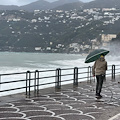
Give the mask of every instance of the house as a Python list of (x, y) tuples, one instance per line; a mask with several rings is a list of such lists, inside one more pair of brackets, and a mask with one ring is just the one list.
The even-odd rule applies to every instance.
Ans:
[(31, 22), (34, 23), (38, 21), (36, 19), (32, 19)]
[(98, 49), (100, 44), (98, 40), (97, 42), (97, 39), (93, 39), (92, 41), (91, 39), (92, 45), (92, 49), (95, 50), (93, 49)]
[(117, 35), (115, 34), (102, 34), (101, 37), (101, 41), (104, 42), (109, 42), (113, 39), (111, 38), (116, 38)]
[(117, 35), (115, 34), (102, 34), (101, 37), (102, 46), (107, 47), (108, 46), (110, 41), (114, 38), (116, 38)]
[(40, 51), (41, 49), (41, 47), (35, 47), (36, 52), (37, 51)]
[(80, 52), (80, 45), (77, 43), (71, 43), (69, 46), (69, 48), (73, 48), (71, 52), (76, 52), (74, 53)]

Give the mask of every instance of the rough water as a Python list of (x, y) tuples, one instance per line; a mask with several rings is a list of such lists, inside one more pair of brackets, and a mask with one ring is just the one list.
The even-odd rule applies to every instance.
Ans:
[(45, 70), (49, 69), (64, 68), (75, 67), (80, 66), (84, 66), (82, 65), (84, 62), (84, 56), (76, 54), (59, 54), (43, 53), (23, 53), (7, 52), (0, 52), (0, 66), (1, 70), (0, 71), (1, 74), (6, 73), (23, 72), (29, 70)]

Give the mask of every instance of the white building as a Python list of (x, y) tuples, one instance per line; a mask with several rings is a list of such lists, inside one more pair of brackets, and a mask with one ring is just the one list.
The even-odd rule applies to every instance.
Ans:
[(31, 22), (34, 23), (38, 21), (36, 19), (32, 19)]
[(77, 52), (75, 53), (80, 52), (80, 45), (77, 43), (71, 43), (69, 46), (69, 48), (73, 48), (73, 51), (71, 52)]
[(115, 34), (102, 34), (101, 37), (101, 41), (104, 42), (109, 42), (113, 39), (111, 38), (116, 38), (117, 35)]
[(40, 51), (41, 49), (41, 47), (35, 47), (36, 52), (37, 51)]
[(102, 34), (101, 36), (102, 46), (106, 47), (110, 44), (108, 43), (113, 39), (111, 38), (116, 38), (117, 35), (115, 34)]

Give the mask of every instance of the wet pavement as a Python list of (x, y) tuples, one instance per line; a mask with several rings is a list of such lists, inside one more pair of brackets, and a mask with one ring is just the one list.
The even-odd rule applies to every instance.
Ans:
[(102, 93), (103, 98), (99, 100), (98, 101), (95, 97), (95, 82), (90, 83), (84, 82), (79, 83), (78, 87), (74, 87), (71, 85), (66, 85), (62, 87), (60, 91), (55, 91), (54, 88), (50, 88), (42, 90), (40, 90), (40, 93), (38, 97), (33, 96), (29, 98), (25, 98), (25, 96), (22, 92), (22, 94), (11, 95), (11, 96), (0, 97), (0, 120), (120, 120), (120, 113), (119, 115), (120, 109), (120, 83), (118, 83), (119, 78), (117, 78), (117, 80), (113, 82), (109, 79), (105, 81), (103, 86)]

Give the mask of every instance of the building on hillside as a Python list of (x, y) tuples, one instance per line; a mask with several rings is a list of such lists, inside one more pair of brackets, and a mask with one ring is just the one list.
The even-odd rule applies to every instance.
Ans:
[(100, 42), (96, 39), (92, 39), (94, 40), (91, 40), (92, 45), (91, 49), (92, 47), (92, 50), (97, 49), (100, 47)]
[(109, 42), (113, 39), (111, 38), (116, 38), (117, 35), (115, 34), (102, 34), (101, 37), (101, 41), (105, 42)]
[(103, 13), (105, 11), (115, 11), (117, 9), (115, 8), (102, 8)]
[(41, 47), (35, 47), (35, 51), (40, 51), (41, 49)]
[(112, 39), (117, 37), (117, 35), (115, 34), (102, 34), (101, 37), (102, 47), (106, 48), (107, 49), (111, 48), (110, 47), (110, 42)]
[(102, 46), (104, 46), (104, 47), (109, 45), (109, 43), (112, 39), (117, 37), (117, 35), (115, 34), (102, 34), (101, 37)]
[[(72, 43), (69, 45), (69, 47), (71, 50), (70, 51), (71, 53), (77, 53), (80, 52), (80, 45), (78, 43)], [(72, 48), (72, 49), (71, 48)]]

